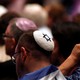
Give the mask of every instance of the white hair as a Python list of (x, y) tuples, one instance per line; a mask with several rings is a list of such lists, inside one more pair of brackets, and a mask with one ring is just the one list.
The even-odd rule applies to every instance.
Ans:
[(42, 26), (46, 24), (46, 22), (48, 15), (46, 10), (41, 6), (37, 4), (28, 4), (24, 7), (23, 12), (23, 16), (32, 20), (33, 20), (38, 27)]

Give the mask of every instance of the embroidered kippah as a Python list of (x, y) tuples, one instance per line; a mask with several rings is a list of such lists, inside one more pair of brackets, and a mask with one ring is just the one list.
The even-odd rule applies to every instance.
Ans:
[(48, 27), (42, 27), (44, 28), (40, 28), (40, 29), (33, 32), (33, 35), (36, 42), (40, 47), (47, 51), (52, 51), (54, 47), (54, 43), (52, 34), (50, 30), (51, 29), (46, 28)]
[(17, 18), (16, 23), (16, 25), (20, 30), (25, 31), (35, 29), (37, 29), (37, 27), (34, 22), (28, 19), (24, 18)]

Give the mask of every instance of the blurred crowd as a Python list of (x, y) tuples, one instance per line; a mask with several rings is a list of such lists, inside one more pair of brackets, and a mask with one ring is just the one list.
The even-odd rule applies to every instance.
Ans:
[(79, 64), (80, 58), (80, 0), (0, 0), (0, 80), (80, 80), (80, 62)]

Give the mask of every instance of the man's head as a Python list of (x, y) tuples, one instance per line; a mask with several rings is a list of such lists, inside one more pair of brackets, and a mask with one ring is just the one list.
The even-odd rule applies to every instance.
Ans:
[(48, 16), (47, 12), (41, 5), (37, 4), (28, 4), (24, 7), (22, 15), (27, 18), (35, 22), (35, 24), (39, 27), (46, 25), (47, 18)]
[(49, 27), (53, 27), (51, 26), (56, 23), (60, 23), (64, 21), (68, 21), (68, 16), (64, 8), (60, 3), (54, 3), (56, 2), (49, 4), (45, 6), (45, 7), (48, 12), (48, 17), (47, 24)]
[(0, 17), (0, 44), (4, 45), (4, 41), (2, 35), (3, 37), (3, 33), (5, 33), (5, 31), (7, 28), (9, 24), (10, 20), (16, 17), (21, 17), (17, 14), (12, 12), (8, 12), (6, 13), (1, 16)]
[[(43, 34), (43, 32), (39, 31), (29, 31), (25, 33), (20, 37), (20, 39), (19, 40), (16, 48), (15, 51), (16, 55), (15, 53), (16, 57), (15, 55), (16, 63), (16, 68), (18, 76), (20, 76), (20, 77), (26, 73), (28, 73), (36, 70), (42, 68), (40, 67), (46, 66), (50, 64), (50, 56), (53, 49), (51, 48), (54, 47), (54, 45), (49, 43), (53, 43), (53, 41), (51, 38), (50, 41), (47, 41), (46, 38), (50, 39), (49, 38), (51, 37), (47, 34), (49, 36), (45, 38)], [(44, 44), (45, 46), (47, 43), (47, 48), (44, 48)], [(38, 39), (40, 38), (43, 40)], [(39, 35), (41, 36), (36, 36)], [(48, 47), (51, 46), (52, 46), (52, 47)], [(39, 44), (40, 43), (42, 44)]]
[(75, 15), (72, 17), (73, 22), (79, 23), (80, 25), (80, 13)]
[[(77, 24), (72, 22), (66, 22), (61, 24), (58, 24), (57, 25), (53, 27), (52, 32), (54, 38), (54, 41), (56, 41), (58, 46), (56, 46), (56, 48), (53, 48), (56, 49), (58, 47), (58, 50), (56, 52), (57, 52), (62, 55), (63, 58), (66, 59), (69, 56), (75, 44), (77, 44), (80, 43), (80, 25)], [(55, 50), (54, 51), (55, 51)], [(53, 54), (54, 54), (54, 53)]]
[(36, 25), (35, 24), (35, 23), (30, 20), (23, 18), (14, 18), (9, 24), (7, 28), (4, 36), (5, 38), (6, 47), (6, 51), (8, 55), (12, 55), (14, 53), (15, 47), (20, 36), (25, 32), (29, 30), (37, 29)]

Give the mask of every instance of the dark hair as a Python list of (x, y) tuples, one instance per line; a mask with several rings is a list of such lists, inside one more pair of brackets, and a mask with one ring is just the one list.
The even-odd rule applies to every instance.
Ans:
[(52, 17), (52, 21), (55, 23), (58, 23), (63, 21), (67, 21), (68, 20), (68, 16), (66, 12), (66, 11), (62, 5), (58, 4), (51, 4), (47, 7), (49, 7), (48, 14), (51, 19)]
[(21, 36), (18, 43), (19, 48), (20, 47), (24, 46), (23, 47), (30, 49), (31, 52), (33, 57), (34, 57), (39, 60), (40, 59), (42, 58), (42, 55), (46, 56), (48, 58), (48, 60), (51, 54), (51, 52), (45, 50), (38, 45), (34, 39), (33, 35), (33, 31), (35, 30), (31, 30), (29, 31), (28, 31)]
[(80, 25), (80, 13), (75, 15), (72, 17), (73, 22), (79, 23)]
[(76, 44), (80, 43), (80, 25), (76, 23), (70, 22), (66, 22), (59, 24), (55, 25), (52, 29), (52, 33), (55, 40), (56, 39), (58, 41), (59, 45), (59, 50), (61, 54), (62, 54), (64, 58), (67, 58), (70, 54), (75, 44)]
[(6, 7), (11, 4), (13, 0), (0, 0), (0, 4)]
[(25, 32), (21, 30), (20, 30), (15, 23), (16, 22), (12, 23), (11, 28), (10, 26), (10, 31), (11, 35), (15, 38), (17, 44), (19, 37), (20, 39), (20, 36)]

